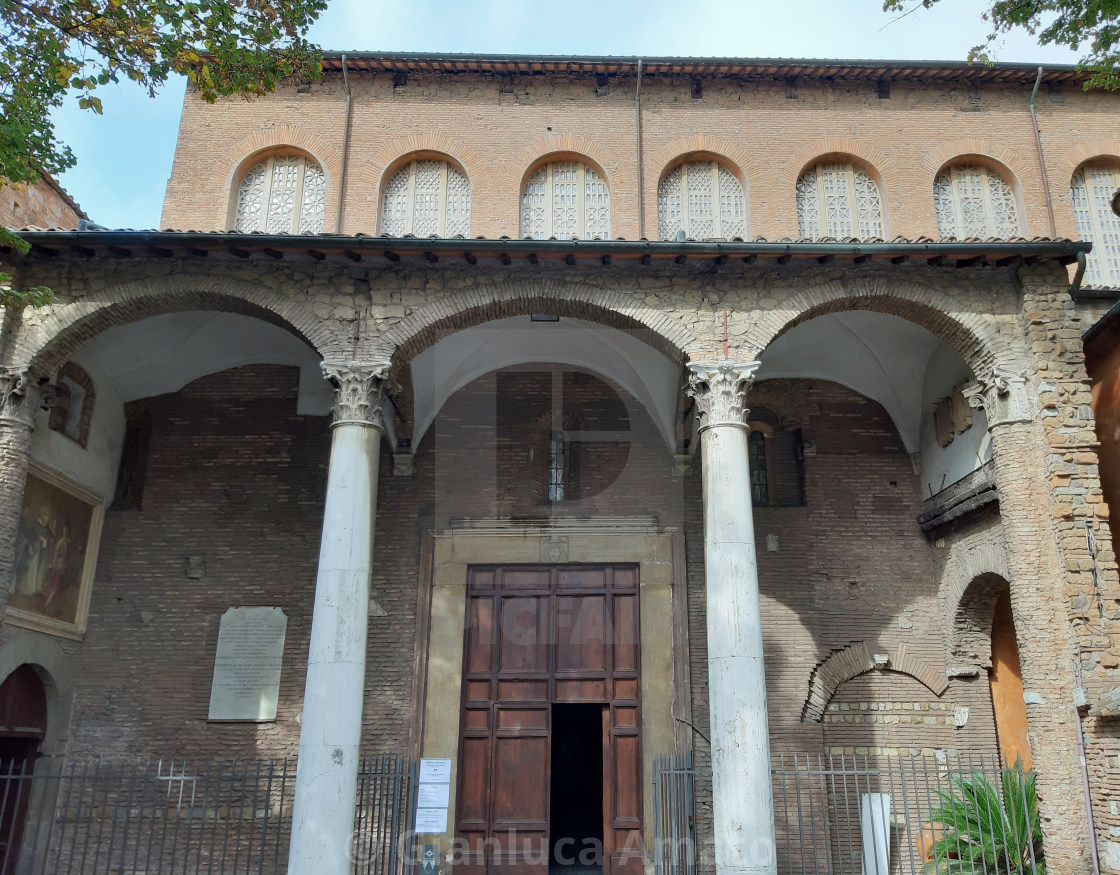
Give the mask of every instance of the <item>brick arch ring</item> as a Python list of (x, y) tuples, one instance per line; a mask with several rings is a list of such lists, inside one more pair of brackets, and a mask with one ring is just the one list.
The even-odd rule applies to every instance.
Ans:
[(744, 339), (746, 347), (741, 355), (746, 360), (759, 359), (776, 339), (797, 326), (817, 316), (851, 310), (866, 310), (897, 316), (925, 328), (957, 352), (979, 380), (986, 378), (997, 363), (1013, 368), (1017, 360), (1006, 339), (1000, 336), (995, 327), (978, 314), (957, 312), (951, 297), (913, 283), (874, 277), (854, 281), (839, 279), (801, 292), (791, 297), (781, 312), (769, 311), (754, 314)]
[(572, 318), (582, 318), (616, 328), (634, 331), (639, 338), (673, 360), (681, 360), (697, 352), (700, 344), (692, 331), (673, 317), (644, 304), (635, 304), (633, 297), (618, 292), (581, 284), (546, 280), (530, 280), (506, 284), (498, 283), (484, 284), (417, 309), (378, 336), (374, 353), (377, 358), (391, 357), (396, 371), (437, 340), (441, 333), (460, 329), (507, 317), (542, 312)]
[(704, 153), (721, 160), (739, 174), (749, 196), (750, 190), (758, 190), (763, 184), (763, 170), (755, 159), (744, 149), (731, 141), (703, 134), (697, 134), (686, 138), (678, 139), (648, 156), (647, 165), (652, 171), (646, 184), (648, 196), (656, 197), (657, 190), (665, 176), (671, 169), (687, 160), (691, 154)]
[(380, 198), (387, 173), (390, 169), (395, 170), (411, 155), (427, 153), (441, 156), (462, 169), (473, 187), (484, 165), (476, 151), (445, 131), (422, 132), (383, 142), (368, 158), (360, 171), (359, 178), (364, 189)]
[(1008, 566), (1006, 547), (1001, 537), (993, 536), (988, 540), (965, 548), (961, 544), (954, 545), (942, 572), (938, 588), (937, 598), (947, 659), (954, 651), (957, 633), (956, 621), (967, 592), (977, 579), (987, 575), (996, 576), (1009, 583), (1011, 578)]
[(179, 274), (156, 279), (132, 280), (109, 286), (98, 293), (69, 303), (52, 305), (45, 320), (33, 330), (22, 333), (9, 364), (30, 367), (38, 373), (50, 374), (81, 346), (107, 329), (157, 315), (194, 310), (228, 312), (254, 317), (286, 329), (302, 339), (323, 358), (339, 357), (346, 344), (332, 333), (328, 325), (303, 304), (279, 298), (273, 290), (244, 282), (206, 275)]
[(591, 138), (565, 133), (548, 135), (534, 143), (529, 144), (510, 164), (520, 171), (511, 175), (503, 182), (506, 200), (520, 204), (522, 189), (531, 170), (551, 155), (562, 154), (578, 155), (587, 158), (601, 170), (605, 177), (610, 192), (616, 191), (614, 177), (619, 157)]
[(809, 681), (809, 691), (802, 710), (801, 722), (813, 721), (822, 723), (829, 703), (841, 685), (850, 680), (879, 668), (875, 660), (876, 654), (886, 654), (889, 661), (882, 669), (912, 677), (940, 698), (948, 687), (948, 680), (931, 666), (909, 654), (905, 644), (889, 647), (875, 641), (861, 641), (835, 651), (813, 669)]

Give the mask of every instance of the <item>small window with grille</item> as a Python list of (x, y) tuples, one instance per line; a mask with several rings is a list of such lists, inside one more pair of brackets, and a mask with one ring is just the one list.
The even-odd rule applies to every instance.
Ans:
[(558, 161), (542, 165), (529, 176), (522, 191), (520, 236), (540, 240), (552, 238), (563, 239), (608, 239), (610, 232), (610, 196), (606, 181), (594, 168), (577, 161)]
[(566, 497), (566, 461), (564, 433), (560, 430), (553, 430), (549, 436), (549, 476), (548, 497), (550, 502), (557, 502), (564, 501)]
[(825, 237), (870, 239), (883, 237), (885, 233), (882, 202), (878, 185), (868, 173), (850, 163), (820, 163), (806, 170), (796, 182), (796, 198), (799, 235), (805, 238)]
[(448, 161), (436, 159), (417, 159), (399, 168), (387, 181), (382, 199), (381, 234), (398, 237), (410, 234), (419, 237), (452, 237), (458, 235), (466, 236), (470, 233), (471, 187), (466, 176)]
[(768, 466), (767, 441), (764, 433), (759, 430), (751, 430), (748, 439), (748, 449), (750, 476), (752, 495), (752, 503), (759, 506), (765, 506), (770, 504), (768, 482)]
[(238, 189), (234, 227), (240, 233), (260, 232), (268, 233), (321, 234), (324, 228), (326, 185), (324, 172), (316, 162), (308, 158), (292, 155), (274, 155), (254, 165), (244, 176)]
[(934, 198), (939, 234), (943, 238), (965, 239), (994, 237), (1003, 239), (1021, 236), (1023, 231), (1019, 218), (1015, 195), (1010, 184), (992, 169), (978, 164), (960, 164), (944, 168), (937, 176), (934, 183)]
[(746, 236), (746, 199), (743, 187), (738, 178), (727, 168), (716, 161), (693, 161), (680, 164), (665, 175), (659, 186), (658, 195), (658, 232), (661, 240), (671, 240), (683, 233), (685, 238), (699, 240), (715, 238), (726, 239)]
[(1111, 198), (1120, 186), (1120, 163), (1111, 165), (1099, 164), (1084, 166), (1075, 173), (1071, 182), (1071, 198), (1079, 239), (1093, 242), (1093, 251), (1088, 254), (1086, 280), (1087, 286), (1098, 288), (1120, 288), (1120, 219), (1111, 210)]

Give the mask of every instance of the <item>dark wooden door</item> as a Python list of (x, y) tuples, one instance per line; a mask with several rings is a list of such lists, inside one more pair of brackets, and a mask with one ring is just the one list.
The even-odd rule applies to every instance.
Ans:
[(641, 871), (641, 769), (639, 705), (638, 580), (636, 566), (511, 566), (471, 568), (468, 583), (456, 832), (466, 852), (458, 863), (463, 875), (547, 873), (550, 855), (549, 827), (551, 706), (555, 703), (596, 703), (604, 705), (603, 747), (604, 875), (630, 875)]
[(36, 758), (41, 740), (46, 730), (47, 708), (44, 688), (35, 670), (26, 663), (13, 671), (0, 687), (0, 874), (13, 875), (19, 870), (21, 844), (26, 822)]

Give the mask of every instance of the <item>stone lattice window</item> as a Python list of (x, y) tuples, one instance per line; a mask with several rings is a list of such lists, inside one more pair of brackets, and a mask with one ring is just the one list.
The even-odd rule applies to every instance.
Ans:
[(468, 236), (470, 230), (471, 188), (466, 176), (449, 162), (437, 159), (418, 159), (406, 164), (394, 173), (386, 185), (382, 201), (381, 233), (396, 237), (412, 234), (418, 237), (452, 237), (458, 235)]
[(869, 174), (848, 163), (822, 163), (806, 171), (797, 181), (796, 193), (799, 236), (807, 238), (829, 237), (840, 238), (856, 237), (863, 239), (880, 238), (884, 236), (884, 228), (881, 196), (877, 185)]
[(1111, 198), (1120, 185), (1120, 165), (1091, 165), (1080, 168), (1074, 175), (1071, 184), (1071, 197), (1079, 238), (1093, 243), (1093, 250), (1088, 256), (1086, 282), (1089, 287), (1120, 288), (1120, 220), (1111, 210)]
[(234, 230), (243, 233), (259, 231), (268, 233), (321, 234), (324, 226), (326, 187), (324, 171), (313, 160), (299, 156), (279, 155), (270, 157), (257, 164), (245, 174), (238, 191)]
[(606, 181), (595, 169), (576, 161), (559, 161), (540, 166), (527, 180), (522, 193), (521, 212), (521, 236), (541, 240), (553, 237), (560, 239), (608, 239), (610, 231), (610, 211), (609, 192)]
[(686, 162), (671, 170), (660, 183), (658, 191), (658, 233), (661, 240), (673, 240), (682, 232), (686, 238), (698, 240), (714, 238), (726, 239), (746, 236), (746, 201), (743, 186), (731, 171), (716, 161)]
[(1020, 236), (1022, 232), (1014, 193), (1007, 181), (994, 171), (980, 165), (953, 165), (942, 170), (934, 181), (934, 197), (939, 233), (942, 238), (1010, 238)]

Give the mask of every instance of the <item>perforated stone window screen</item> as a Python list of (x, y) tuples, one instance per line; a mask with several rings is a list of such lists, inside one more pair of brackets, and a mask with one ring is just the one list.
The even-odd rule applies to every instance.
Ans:
[(796, 193), (799, 236), (807, 238), (821, 237), (870, 239), (884, 237), (884, 227), (881, 196), (877, 185), (869, 174), (849, 163), (821, 163), (806, 171), (797, 181)]
[(1070, 193), (1079, 239), (1093, 242), (1093, 251), (1087, 255), (1086, 283), (1089, 287), (1120, 288), (1120, 219), (1111, 211), (1111, 197), (1120, 186), (1120, 165), (1091, 165), (1080, 168), (1072, 178)]
[(386, 184), (382, 200), (381, 233), (397, 237), (410, 234), (420, 237), (453, 237), (457, 235), (468, 236), (470, 229), (471, 199), (471, 186), (465, 175), (449, 162), (437, 159), (419, 159), (410, 162), (396, 171)]
[(261, 161), (245, 174), (239, 187), (234, 227), (236, 231), (243, 233), (255, 232), (305, 234), (321, 234), (324, 226), (326, 188), (324, 172), (317, 163), (304, 157), (277, 155)]
[(981, 165), (953, 165), (942, 170), (934, 180), (934, 199), (940, 237), (957, 239), (994, 237), (1003, 239), (1021, 236), (1022, 232), (1015, 195), (1009, 183), (993, 170)]
[(699, 161), (681, 164), (669, 172), (660, 183), (658, 193), (658, 233), (661, 240), (673, 240), (682, 232), (686, 238), (698, 240), (746, 237), (746, 199), (742, 185), (731, 171), (716, 161)]
[(610, 198), (606, 180), (595, 170), (582, 163), (573, 161), (559, 161), (540, 166), (527, 180), (522, 193), (520, 236), (540, 240), (554, 237), (558, 239), (608, 239), (610, 232)]

